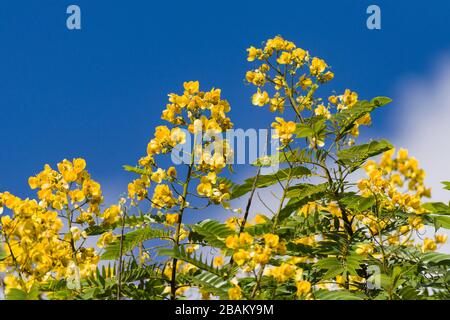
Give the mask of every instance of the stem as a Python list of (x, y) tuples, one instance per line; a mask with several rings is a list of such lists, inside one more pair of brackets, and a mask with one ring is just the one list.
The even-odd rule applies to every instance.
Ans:
[(122, 284), (122, 280), (121, 276), (123, 264), (123, 244), (124, 234), (125, 220), (126, 210), (124, 209), (122, 217), (121, 231), (119, 255), (119, 264), (117, 272), (118, 283), (117, 294), (117, 300), (120, 300)]
[[(283, 207), (284, 202), (286, 198), (288, 188), (292, 178), (292, 169), (289, 173), (289, 175), (284, 188), (283, 189), (282, 197), (281, 197), (279, 206), (277, 211), (275, 215), (274, 216), (274, 222), (272, 228), (272, 233), (274, 233), (277, 226), (279, 222), (279, 215)], [(256, 283), (253, 289), (251, 295), (252, 300), (255, 296), (260, 287), (261, 280), (264, 272), (265, 266), (266, 265), (262, 265), (256, 277)]]
[[(194, 144), (194, 148), (192, 152), (191, 157), (191, 161), (189, 165), (186, 180), (183, 186), (183, 192), (181, 198), (180, 211), (174, 241), (174, 249), (178, 248), (180, 240), (179, 241), (182, 222), (183, 213), (186, 206), (186, 199), (188, 192), (188, 187), (191, 180), (195, 157), (194, 149), (195, 149), (195, 142)], [(176, 274), (177, 264), (178, 260), (174, 257), (172, 263), (171, 287), (171, 300), (176, 300), (176, 292), (177, 288), (176, 283)]]
[(249, 199), (248, 199), (244, 215), (243, 220), (240, 226), (239, 234), (243, 232), (248, 218), (249, 212), (257, 185), (257, 181), (260, 175), (261, 170), (261, 166), (259, 166), (257, 172), (257, 173), (253, 182), (252, 188)]

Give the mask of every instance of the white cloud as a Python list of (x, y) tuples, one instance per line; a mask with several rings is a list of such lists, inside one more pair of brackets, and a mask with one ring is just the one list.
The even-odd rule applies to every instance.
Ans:
[(432, 188), (434, 201), (448, 201), (450, 197), (450, 192), (442, 189), (441, 181), (450, 181), (450, 55), (440, 57), (433, 66), (432, 70), (428, 74), (407, 78), (401, 82), (395, 102), (395, 108), (397, 112), (395, 120), (397, 124), (395, 136), (392, 140), (396, 146), (402, 146), (408, 149), (418, 160), (427, 173), (426, 181)]
[[(446, 202), (450, 201), (450, 191), (442, 189), (441, 181), (450, 181), (450, 55), (446, 54), (435, 60), (430, 71), (424, 75), (419, 75), (405, 79), (399, 84), (395, 106), (397, 113), (394, 119), (397, 123), (394, 137), (391, 139), (395, 145), (407, 148), (411, 154), (418, 159), (421, 167), (427, 172), (425, 183), (432, 188), (432, 200)], [(450, 252), (450, 244), (447, 243), (441, 250), (445, 252)], [(438, 233), (443, 233), (441, 229)], [(446, 232), (450, 237), (450, 232)]]

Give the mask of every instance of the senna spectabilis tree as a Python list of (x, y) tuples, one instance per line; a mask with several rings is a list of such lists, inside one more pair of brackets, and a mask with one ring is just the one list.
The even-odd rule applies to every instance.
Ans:
[[(114, 205), (105, 208), (100, 184), (90, 177), (83, 159), (63, 160), (56, 168), (46, 165), (43, 171), (29, 178), (30, 187), (37, 190), (36, 199), (22, 199), (8, 192), (0, 193), (1, 227), (0, 267), (3, 296), (12, 299), (182, 299), (190, 298), (255, 299), (450, 299), (450, 255), (438, 251), (446, 240), (445, 229), (450, 228), (450, 208), (447, 204), (426, 201), (432, 191), (424, 185), (425, 172), (405, 148), (397, 150), (386, 140), (358, 143), (359, 130), (371, 124), (371, 113), (388, 105), (391, 101), (387, 96), (363, 100), (349, 88), (340, 94), (325, 95), (328, 85), (318, 89), (335, 77), (326, 61), (278, 36), (266, 41), (262, 48), (249, 47), (247, 60), (252, 64), (245, 76), (247, 82), (256, 88), (250, 102), (262, 112), (267, 108), (274, 114), (273, 131), (279, 146), (276, 153), (259, 158), (253, 163), (254, 175), (237, 184), (229, 161), (234, 156), (229, 141), (216, 137), (234, 126), (227, 114), (231, 108), (219, 89), (204, 90), (197, 81), (184, 82), (182, 92), (169, 94), (168, 104), (161, 114), (162, 124), (156, 128), (143, 157), (125, 169), (135, 175), (123, 197)], [(163, 167), (175, 153), (186, 161), (182, 164)], [(261, 188), (273, 191), (273, 200), (256, 198)], [(276, 171), (264, 175), (262, 167), (275, 167)], [(257, 200), (264, 205), (265, 211), (255, 209)], [(190, 136), (190, 148), (180, 148)], [(443, 188), (450, 189), (450, 182), (444, 182)]]

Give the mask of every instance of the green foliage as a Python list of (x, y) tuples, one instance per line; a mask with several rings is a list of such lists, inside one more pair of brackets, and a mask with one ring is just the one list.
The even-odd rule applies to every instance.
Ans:
[(28, 292), (18, 289), (14, 288), (10, 289), (6, 296), (7, 301), (8, 300), (38, 300), (41, 294), (40, 289), (38, 286), (34, 285), (33, 286)]
[(208, 262), (203, 253), (201, 253), (197, 256), (195, 253), (189, 254), (185, 249), (183, 245), (172, 248), (163, 248), (158, 250), (158, 256), (165, 256), (173, 258), (190, 263), (191, 264), (202, 270), (222, 277), (227, 274), (227, 270), (223, 270), (213, 266), (212, 260)]
[(338, 162), (344, 165), (349, 166), (353, 168), (353, 170), (358, 168), (362, 163), (369, 158), (377, 155), (389, 150), (393, 148), (393, 147), (389, 142), (385, 140), (379, 141), (373, 141), (367, 144), (364, 144), (351, 147), (347, 149), (340, 150), (337, 154), (338, 158)]
[(145, 169), (143, 169), (139, 167), (127, 165), (124, 165), (123, 167), (125, 171), (131, 172), (135, 173), (139, 175), (147, 175), (151, 174), (151, 172)]
[(106, 247), (104, 252), (101, 256), (103, 260), (114, 260), (119, 258), (120, 254), (120, 247), (122, 242), (122, 250), (123, 254), (129, 252), (141, 243), (153, 239), (168, 239), (170, 235), (167, 231), (160, 229), (156, 229), (149, 226), (137, 229), (129, 232), (125, 234), (121, 242), (121, 237), (120, 237)]
[(183, 280), (201, 288), (206, 291), (222, 299), (228, 299), (228, 289), (231, 287), (229, 281), (223, 279), (223, 277), (207, 271), (201, 271), (200, 273), (193, 275), (189, 275), (191, 274), (181, 276), (182, 280)]
[(438, 264), (446, 266), (450, 268), (450, 255), (448, 254), (441, 253), (435, 252), (430, 252), (424, 254), (421, 259), (424, 264), (428, 264), (429, 263), (434, 264)]
[[(161, 218), (155, 215), (148, 214), (144, 214), (143, 215), (141, 211), (139, 215), (131, 215), (125, 217), (124, 226), (127, 228), (134, 228), (162, 221)], [(121, 227), (122, 221), (119, 221), (113, 224), (103, 225), (96, 225), (90, 226), (85, 229), (86, 233), (90, 236), (100, 235), (104, 233), (115, 229)]]
[(450, 190), (450, 181), (443, 181), (442, 184), (444, 185), (444, 189), (446, 190)]
[(299, 167), (281, 169), (276, 172), (272, 174), (266, 175), (262, 175), (245, 180), (244, 184), (238, 185), (233, 188), (231, 195), (231, 199), (239, 198), (252, 190), (256, 178), (256, 188), (264, 188), (272, 185), (279, 182), (284, 181), (290, 178), (298, 178), (312, 174), (311, 172), (307, 167), (297, 166)]
[(347, 290), (337, 290), (333, 291), (323, 290), (319, 290), (314, 293), (316, 299), (323, 300), (362, 300), (364, 299), (362, 295), (360, 294), (353, 293)]
[(365, 100), (358, 101), (353, 107), (342, 111), (333, 115), (331, 121), (337, 124), (341, 128), (339, 132), (336, 137), (336, 141), (340, 140), (346, 134), (352, 129), (356, 121), (367, 114), (371, 112), (375, 109), (379, 107), (383, 106), (391, 102), (391, 99), (384, 97), (378, 97), (373, 99), (369, 102)]
[(4, 245), (1, 241), (0, 243), (0, 261), (4, 260), (7, 256), (7, 255), (4, 249)]
[(190, 239), (193, 241), (202, 241), (209, 245), (213, 247), (224, 249), (225, 247), (225, 241), (226, 237), (235, 233), (235, 232), (225, 225), (217, 221), (208, 219), (195, 224), (190, 226), (193, 232), (190, 233)]

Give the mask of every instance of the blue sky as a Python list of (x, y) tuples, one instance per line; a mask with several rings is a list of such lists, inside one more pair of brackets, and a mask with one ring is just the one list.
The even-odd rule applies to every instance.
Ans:
[[(143, 154), (155, 126), (161, 123), (159, 115), (167, 100), (167, 93), (180, 91), (184, 80), (199, 80), (202, 88), (219, 87), (232, 106), (231, 118), (237, 127), (267, 127), (274, 117), (268, 112), (251, 106), (250, 97), (255, 88), (243, 84), (244, 72), (251, 67), (246, 60), (246, 48), (279, 34), (316, 55), (323, 57), (332, 67), (337, 77), (327, 87), (341, 93), (346, 87), (356, 90), (362, 98), (384, 95), (397, 99), (399, 82), (411, 76), (427, 74), (437, 58), (450, 51), (450, 1), (287, 1), (217, 2), (172, 1), (160, 2), (142, 1), (57, 0), (33, 1), (11, 0), (0, 3), (0, 105), (1, 115), (0, 190), (8, 190), (23, 197), (33, 195), (27, 185), (27, 178), (40, 170), (45, 163), (55, 164), (65, 158), (84, 157), (94, 178), (102, 183), (109, 194), (118, 195), (133, 177), (121, 169), (122, 164), (133, 164)], [(374, 127), (367, 133), (374, 137), (395, 138), (401, 129), (395, 103), (374, 117)], [(82, 30), (70, 31), (66, 28), (66, 7), (71, 4), (80, 5), (82, 15)], [(371, 4), (380, 5), (382, 13), (382, 30), (366, 29), (366, 7)]]

